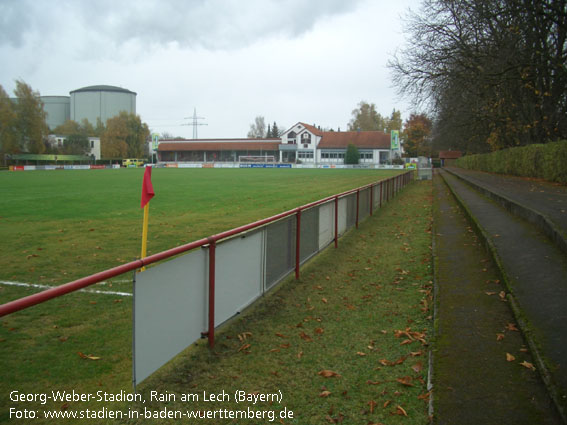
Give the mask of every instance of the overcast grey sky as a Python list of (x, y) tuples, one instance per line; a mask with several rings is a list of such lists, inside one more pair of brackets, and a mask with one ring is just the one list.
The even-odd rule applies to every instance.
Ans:
[(397, 98), (386, 63), (404, 41), (401, 18), (409, 8), (418, 9), (418, 0), (133, 0), (0, 0), (0, 83), (11, 96), (17, 79), (22, 79), (43, 95), (69, 95), (70, 91), (86, 86), (103, 84), (123, 87), (137, 93), (137, 112), (155, 133), (167, 132), (184, 137), (192, 137), (192, 127), (181, 125), (188, 122), (194, 107), (207, 125), (199, 127), (199, 138), (245, 137), (255, 117), (262, 114), (267, 121), (287, 128), (299, 121), (344, 130), (351, 117), (351, 112), (362, 99), (375, 104), (382, 115), (389, 115), (393, 108), (400, 109), (404, 120), (410, 114), (409, 105)]

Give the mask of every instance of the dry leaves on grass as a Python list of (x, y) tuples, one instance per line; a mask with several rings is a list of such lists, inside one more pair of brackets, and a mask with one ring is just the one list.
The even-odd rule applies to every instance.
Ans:
[(317, 373), (317, 374), (321, 376), (326, 378), (337, 377), (341, 377), (341, 375), (336, 372), (329, 370), (322, 370)]
[(239, 352), (248, 350), (251, 346), (251, 344), (246, 343), (248, 344), (244, 344), (236, 351)]
[(85, 355), (85, 354), (81, 352), (77, 352), (77, 353), (81, 358), (85, 359), (94, 360), (98, 360), (102, 357), (94, 356), (91, 354)]
[(397, 382), (405, 386), (411, 387), (415, 386), (412, 383), (412, 378), (409, 376), (403, 376), (405, 377), (395, 379)]

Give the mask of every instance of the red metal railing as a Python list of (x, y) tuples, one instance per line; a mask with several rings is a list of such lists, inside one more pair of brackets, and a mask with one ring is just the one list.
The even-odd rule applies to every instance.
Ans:
[[(296, 215), (296, 240), (295, 277), (299, 280), (300, 258), (301, 212), (327, 202), (334, 201), (335, 213), (334, 217), (335, 225), (334, 246), (338, 247), (338, 203), (340, 198), (356, 193), (357, 200), (356, 217), (356, 227), (358, 227), (360, 190), (370, 189), (370, 214), (372, 214), (373, 202), (372, 193), (375, 186), (380, 186), (379, 208), (383, 205), (383, 195), (386, 195), (386, 202), (390, 200), (391, 195), (410, 182), (412, 171), (406, 173), (334, 195), (287, 211), (276, 215), (223, 232), (137, 260), (34, 294), (0, 305), (0, 317), (19, 311), (32, 306), (120, 275), (175, 256), (199, 247), (208, 246), (209, 250), (209, 301), (208, 336), (210, 347), (214, 346), (215, 280), (215, 271), (216, 243), (221, 240), (265, 225), (289, 216)], [(386, 189), (382, 188), (385, 183)]]

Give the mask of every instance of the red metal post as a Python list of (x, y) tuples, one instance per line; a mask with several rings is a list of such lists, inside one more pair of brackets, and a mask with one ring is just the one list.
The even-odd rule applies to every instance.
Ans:
[(216, 242), (212, 239), (209, 248), (209, 297), (208, 332), (208, 340), (210, 348), (214, 348), (215, 309), (215, 270), (216, 248)]
[(297, 219), (296, 224), (296, 255), (295, 276), (296, 280), (299, 279), (300, 275), (300, 248), (301, 226), (301, 211), (299, 208), (296, 215)]
[(337, 195), (335, 198), (335, 215), (334, 219), (335, 231), (334, 244), (336, 249), (338, 246), (338, 199), (339, 199)]
[(359, 220), (359, 199), (360, 189), (357, 189), (356, 196), (356, 228), (358, 228)]

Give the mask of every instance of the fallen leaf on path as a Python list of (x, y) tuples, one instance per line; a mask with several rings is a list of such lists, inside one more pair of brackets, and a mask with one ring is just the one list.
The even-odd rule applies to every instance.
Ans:
[(503, 333), (497, 333), (496, 336), (496, 340), (499, 341), (503, 340), (505, 336)]
[(332, 394), (331, 392), (326, 390), (327, 391), (322, 391), (319, 395), (319, 397), (321, 397), (325, 398)]
[(533, 371), (535, 371), (536, 370), (534, 365), (532, 363), (525, 361), (521, 363), (519, 363), (523, 366)]
[(515, 361), (516, 357), (510, 354), (511, 353), (506, 353), (506, 360), (509, 362)]

